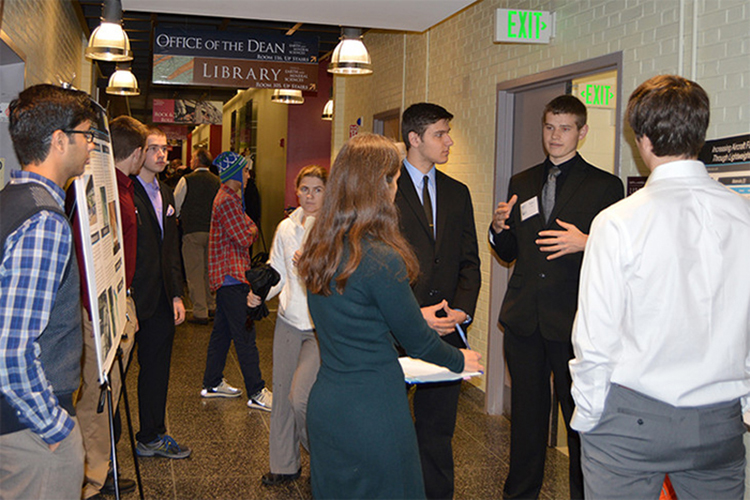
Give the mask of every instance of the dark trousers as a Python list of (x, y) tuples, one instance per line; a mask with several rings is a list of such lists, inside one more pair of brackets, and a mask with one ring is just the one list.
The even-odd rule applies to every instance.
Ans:
[(413, 401), (416, 433), (418, 442), (427, 499), (452, 499), (454, 491), (454, 468), (452, 446), (452, 442), (456, 421), (457, 409), (461, 386), (461, 381), (456, 382), (421, 384), (417, 385)]
[(551, 401), (550, 375), (554, 374), (554, 389), (560, 405), (567, 430), (570, 465), (569, 477), (571, 499), (583, 499), (583, 479), (580, 460), (580, 436), (569, 426), (575, 406), (570, 391), (572, 381), (567, 363), (573, 356), (572, 347), (569, 341), (560, 342), (544, 339), (538, 329), (529, 337), (515, 335), (506, 327), (504, 338), (504, 350), (511, 381), (511, 441), (509, 473), (504, 486), (504, 498), (538, 498), (543, 480)]
[(160, 434), (166, 433), (165, 416), (172, 349), (175, 331), (173, 306), (163, 293), (154, 315), (147, 319), (139, 319), (139, 329), (136, 336), (140, 369), (138, 379), (138, 393), (140, 430), (136, 435), (137, 440), (144, 443), (148, 443), (157, 439)]
[(256, 332), (254, 326), (247, 328), (246, 323), (247, 311), (246, 298), (250, 287), (244, 283), (239, 285), (223, 286), (216, 292), (216, 314), (214, 320), (214, 325), (209, 342), (203, 384), (205, 388), (216, 387), (221, 383), (227, 355), (233, 340), (248, 397), (251, 397), (263, 389), (265, 383), (262, 377), (259, 365), (259, 354), (256, 344)]

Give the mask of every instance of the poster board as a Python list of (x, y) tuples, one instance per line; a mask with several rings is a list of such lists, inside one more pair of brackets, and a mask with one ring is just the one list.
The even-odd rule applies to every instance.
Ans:
[(736, 192), (745, 198), (750, 199), (750, 134), (735, 136), (706, 141), (699, 158), (705, 165), (710, 176), (731, 190)]
[(89, 162), (85, 167), (84, 173), (73, 181), (79, 222), (82, 253), (87, 284), (92, 326), (97, 354), (97, 364), (100, 384), (107, 380), (126, 324), (126, 293), (122, 228), (118, 190), (111, 139), (105, 111), (98, 103), (94, 102), (98, 117), (91, 128), (95, 133), (95, 148), (91, 151)]

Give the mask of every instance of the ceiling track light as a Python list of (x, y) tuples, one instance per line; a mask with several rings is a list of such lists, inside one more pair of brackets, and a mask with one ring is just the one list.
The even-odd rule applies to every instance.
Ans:
[(339, 43), (334, 50), (328, 68), (328, 72), (338, 75), (366, 75), (372, 73), (371, 58), (362, 40), (361, 29), (357, 28), (342, 28), (342, 35)]
[(273, 91), (271, 101), (275, 103), (286, 104), (304, 104), (304, 98), (301, 90), (285, 89), (277, 89)]
[(120, 62), (133, 60), (133, 58), (128, 37), (121, 25), (122, 19), (122, 13), (121, 0), (104, 0), (102, 7), (102, 22), (91, 34), (85, 53), (86, 58), (95, 60)]
[(110, 77), (106, 91), (107, 94), (124, 96), (136, 96), (140, 94), (137, 79), (130, 70), (130, 68), (118, 68)]

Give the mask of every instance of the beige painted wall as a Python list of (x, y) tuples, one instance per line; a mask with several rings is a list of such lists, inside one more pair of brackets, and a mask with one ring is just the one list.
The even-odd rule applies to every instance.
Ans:
[[(697, 2), (697, 51), (695, 79), (705, 87), (712, 99), (712, 120), (708, 134), (709, 138), (747, 133), (750, 120), (750, 33), (747, 28), (750, 17), (750, 5), (746, 0), (685, 0), (684, 36), (680, 38), (680, 0), (593, 0), (569, 2), (550, 0), (482, 0), (422, 34), (369, 31), (364, 39), (372, 57), (374, 74), (364, 77), (336, 77), (334, 83), (335, 112), (332, 153), (336, 153), (348, 137), (350, 125), (362, 117), (362, 131), (372, 131), (372, 114), (426, 100), (441, 104), (454, 114), (452, 137), (455, 141), (449, 162), (440, 169), (468, 185), (473, 198), (482, 264), (483, 285), (471, 334), (473, 347), (486, 354), (488, 326), (497, 320), (489, 317), (489, 273), (491, 258), (485, 236), (496, 201), (493, 197), (495, 143), (496, 87), (499, 83), (620, 51), (623, 55), (622, 96), (626, 98), (645, 79), (660, 73), (677, 73), (690, 78), (692, 70), (693, 6)], [(510, 8), (556, 11), (557, 36), (548, 45), (494, 44), (492, 40), (494, 14), (497, 8)], [(641, 175), (628, 142), (628, 131), (625, 127), (621, 140), (620, 163), (622, 177)]]
[(82, 33), (72, 2), (65, 0), (45, 0), (41, 2), (25, 0), (4, 0), (1, 30), (7, 43), (19, 52), (26, 64), (25, 86), (29, 86), (42, 83), (58, 84), (61, 79), (84, 91), (92, 92), (92, 63), (84, 58), (84, 52), (87, 42)]
[(250, 89), (242, 92), (226, 104), (223, 109), (222, 150), (228, 150), (230, 146), (231, 122), (232, 111), (237, 110), (241, 112), (247, 102), (252, 99), (254, 109), (257, 105), (257, 148), (254, 168), (256, 172), (256, 181), (261, 197), (261, 228), (269, 251), (276, 225), (284, 218), (284, 202), (286, 175), (286, 151), (288, 114), (286, 106), (270, 102), (272, 90)]

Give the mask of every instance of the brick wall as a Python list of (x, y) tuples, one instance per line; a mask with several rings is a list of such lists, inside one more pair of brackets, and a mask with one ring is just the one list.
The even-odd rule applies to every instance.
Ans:
[[(486, 354), (487, 331), (497, 318), (489, 318), (490, 253), (485, 237), (495, 203), (493, 191), (494, 174), (496, 85), (502, 82), (620, 51), (623, 55), (622, 94), (624, 100), (645, 79), (660, 73), (677, 73), (700, 82), (712, 98), (712, 117), (708, 138), (741, 134), (750, 132), (750, 34), (747, 28), (750, 18), (750, 4), (745, 0), (685, 0), (683, 36), (680, 40), (680, 0), (580, 0), (575, 2), (547, 0), (485, 0), (471, 6), (422, 34), (370, 31), (363, 38), (373, 60), (373, 75), (365, 77), (335, 77), (336, 114), (332, 150), (335, 154), (348, 137), (349, 126), (362, 116), (364, 131), (372, 131), (372, 115), (425, 100), (441, 104), (454, 114), (452, 137), (455, 142), (449, 162), (440, 169), (469, 185), (474, 204), (482, 268), (483, 285), (471, 333), (473, 347)], [(556, 36), (549, 45), (493, 44), (492, 39), (494, 15), (496, 8), (511, 8), (556, 11)], [(636, 149), (626, 146), (632, 139), (625, 128), (621, 140), (620, 159), (621, 177), (640, 175), (633, 153)], [(697, 55), (692, 76), (693, 5), (697, 1)]]
[(64, 0), (5, 0), (1, 27), (5, 35), (10, 39), (11, 45), (21, 52), (26, 64), (25, 86), (43, 83), (58, 84), (60, 79), (72, 83), (75, 87), (87, 91), (91, 91), (92, 73), (92, 64), (84, 59), (84, 52), (87, 42), (82, 33), (72, 2)]

